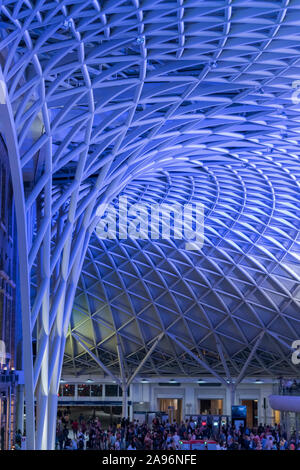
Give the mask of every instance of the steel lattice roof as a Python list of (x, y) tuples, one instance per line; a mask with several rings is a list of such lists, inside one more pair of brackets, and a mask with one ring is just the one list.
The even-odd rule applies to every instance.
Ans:
[[(217, 0), (85, 1), (2, 1), (0, 59), (13, 111), (16, 136), (26, 188), (26, 203), (29, 208), (44, 187), (51, 190), (51, 208), (47, 207), (40, 227), (36, 226), (30, 262), (34, 266), (46, 218), (52, 222), (53, 232), (50, 265), (53, 273), (60, 255), (58, 226), (78, 221), (75, 235), (92, 220), (99, 202), (113, 200), (121, 191), (134, 201), (201, 201), (205, 207), (205, 245), (200, 252), (187, 252), (180, 241), (147, 240), (103, 241), (92, 233), (79, 282), (66, 345), (64, 367), (67, 372), (95, 371), (98, 367), (71, 333), (76, 334), (107, 367), (118, 374), (118, 340), (129, 371), (136, 368), (161, 332), (165, 334), (140, 373), (198, 375), (205, 372), (194, 357), (199, 358), (221, 375), (238, 375), (256, 342), (261, 340), (246, 372), (252, 375), (277, 375), (298, 372), (289, 357), (289, 347), (300, 335), (299, 295), (299, 104), (295, 93), (300, 72), (300, 1)], [(34, 299), (38, 299), (39, 285), (33, 269), (31, 283)], [(181, 345), (195, 354), (193, 358)]]
[[(220, 353), (221, 349), (231, 376), (238, 375), (259, 336), (264, 333), (258, 349), (249, 366), (247, 374), (275, 376), (289, 372), (295, 374), (297, 370), (284, 348), (300, 334), (299, 307), (295, 293), (299, 291), (297, 256), (297, 244), (292, 234), (297, 235), (293, 210), (285, 220), (286, 225), (283, 229), (280, 207), (274, 210), (274, 185), (283, 177), (269, 164), (253, 159), (249, 166), (239, 162), (221, 165), (214, 163), (186, 174), (174, 171), (145, 177), (128, 185), (124, 192), (131, 202), (156, 202), (162, 200), (171, 204), (183, 198), (202, 202), (205, 206), (205, 244), (201, 251), (186, 251), (184, 240), (101, 240), (95, 234), (91, 239), (77, 292), (70, 328), (116, 374), (118, 369), (117, 343), (119, 338), (129, 372), (133, 372), (161, 332), (165, 334), (142, 370), (145, 375), (159, 374), (196, 375), (208, 372), (183, 350), (178, 341), (204, 361), (220, 375), (225, 375)], [(94, 370), (96, 364), (79, 344), (69, 336), (66, 349), (65, 368), (70, 373), (74, 366), (81, 371)], [(259, 174), (258, 168), (265, 169)]]

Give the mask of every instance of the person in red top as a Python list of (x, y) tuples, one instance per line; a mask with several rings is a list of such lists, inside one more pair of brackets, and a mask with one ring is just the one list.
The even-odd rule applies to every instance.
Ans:
[(75, 419), (72, 423), (72, 428), (74, 436), (74, 438), (77, 438), (78, 428), (79, 425), (77, 420)]

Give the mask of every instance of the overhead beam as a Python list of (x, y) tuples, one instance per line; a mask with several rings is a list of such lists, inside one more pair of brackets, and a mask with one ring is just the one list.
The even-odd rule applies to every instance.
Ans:
[(102, 362), (95, 354), (93, 354), (86, 344), (74, 333), (72, 333), (72, 335), (76, 340), (84, 349), (94, 360), (104, 372), (108, 375), (121, 386), (122, 386), (122, 384), (121, 380), (112, 373)]
[(180, 342), (177, 339), (172, 333), (166, 332), (166, 334), (188, 354), (197, 362), (203, 367), (207, 370), (213, 375), (222, 383), (227, 386), (228, 384), (224, 378), (222, 377), (207, 364), (206, 363), (206, 362), (202, 360), (198, 357), (190, 350), (186, 347)]
[(127, 385), (128, 386), (130, 385), (145, 363), (149, 358), (153, 352), (164, 335), (164, 333), (161, 333), (157, 338), (145, 356), (135, 371), (128, 380)]
[(128, 415), (128, 406), (127, 402), (128, 385), (126, 378), (126, 365), (124, 359), (121, 342), (118, 334), (116, 334), (117, 348), (118, 357), (121, 380), (122, 394), (122, 417), (126, 419), (127, 419)]
[(119, 362), (120, 374), (122, 382), (122, 383), (125, 387), (126, 381), (126, 374), (125, 367), (126, 367), (122, 350), (122, 348), (119, 336), (120, 335), (116, 334), (117, 348), (118, 358)]
[(279, 342), (285, 347), (290, 350), (293, 350), (292, 345), (287, 343), (282, 339), (278, 336), (279, 335), (271, 331), (267, 330), (267, 333), (274, 338)]
[(218, 337), (216, 333), (215, 335), (216, 345), (222, 362), (224, 369), (225, 372), (227, 377), (230, 382), (232, 382), (232, 378), (224, 355), (223, 348), (221, 342)]
[(264, 335), (264, 330), (259, 336), (256, 341), (245, 363), (235, 383), (235, 387), (239, 384), (244, 377), (246, 373), (248, 366), (257, 350), (258, 347)]

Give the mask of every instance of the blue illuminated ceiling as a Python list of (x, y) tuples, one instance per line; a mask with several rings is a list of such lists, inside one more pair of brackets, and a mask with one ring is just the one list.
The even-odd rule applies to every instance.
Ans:
[[(296, 81), (300, 76), (300, 1), (189, 0), (113, 1), (4, 1), (2, 5), (0, 58), (14, 114), (16, 136), (30, 206), (47, 182), (51, 185), (51, 206), (47, 213), (54, 227), (51, 254), (57, 262), (58, 226), (79, 221), (72, 234), (76, 238), (82, 227), (91, 226), (99, 202), (113, 200), (121, 191), (134, 201), (201, 201), (205, 206), (205, 244), (201, 252), (188, 252), (181, 241), (102, 241), (93, 233), (87, 250), (70, 323), (65, 352), (64, 367), (66, 372), (94, 372), (99, 368), (77, 338), (115, 374), (119, 369), (118, 344), (129, 371), (134, 371), (160, 333), (165, 333), (141, 371), (145, 374), (199, 375), (208, 371), (204, 364), (220, 375), (239, 375), (253, 347), (258, 347), (247, 368), (247, 374), (277, 375), (297, 372), (290, 359), (289, 348), (293, 340), (300, 338), (299, 281), (299, 110)], [(38, 297), (38, 283), (34, 274), (31, 280), (33, 295)], [(34, 233), (37, 241), (41, 229), (37, 227)]]
[[(186, 251), (184, 240), (100, 240), (94, 233), (89, 246), (78, 288), (70, 326), (73, 336), (68, 335), (65, 359), (65, 372), (94, 372), (96, 364), (77, 341), (78, 336), (117, 375), (119, 361), (117, 347), (120, 341), (129, 372), (133, 373), (157, 337), (163, 332), (163, 337), (143, 367), (143, 373), (147, 375), (158, 374), (197, 375), (208, 371), (184, 350), (182, 345), (194, 353), (219, 375), (224, 375), (224, 360), (227, 366), (226, 375), (237, 376), (241, 370), (255, 344), (259, 341), (257, 350), (247, 369), (247, 374), (277, 375), (297, 372), (285, 350), (300, 334), (299, 307), (299, 246), (296, 241), (297, 235), (295, 209), (283, 195), (275, 201), (274, 187), (279, 194), (279, 184), (288, 187), (289, 177), (282, 179), (282, 173), (270, 163), (254, 159), (251, 165), (210, 163), (194, 172), (168, 172), (149, 175), (136, 180), (127, 186), (124, 192), (130, 202), (158, 202), (175, 203), (183, 199), (203, 203), (205, 207), (205, 243), (202, 251)], [(290, 191), (292, 198), (296, 196), (296, 187)]]

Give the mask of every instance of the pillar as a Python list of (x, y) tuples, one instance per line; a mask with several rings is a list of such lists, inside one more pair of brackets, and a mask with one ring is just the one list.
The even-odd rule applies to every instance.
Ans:
[(24, 428), (24, 386), (25, 385), (21, 384), (16, 387), (16, 429), (21, 431), (21, 432), (23, 436)]
[[(231, 383), (230, 386), (230, 402), (231, 406), (235, 405), (236, 397), (236, 388), (234, 383)], [(231, 413), (231, 410), (230, 411)]]
[(125, 384), (123, 384), (122, 389), (122, 416), (123, 418), (127, 418), (128, 416), (128, 408), (127, 401), (128, 403), (127, 396), (127, 385)]

